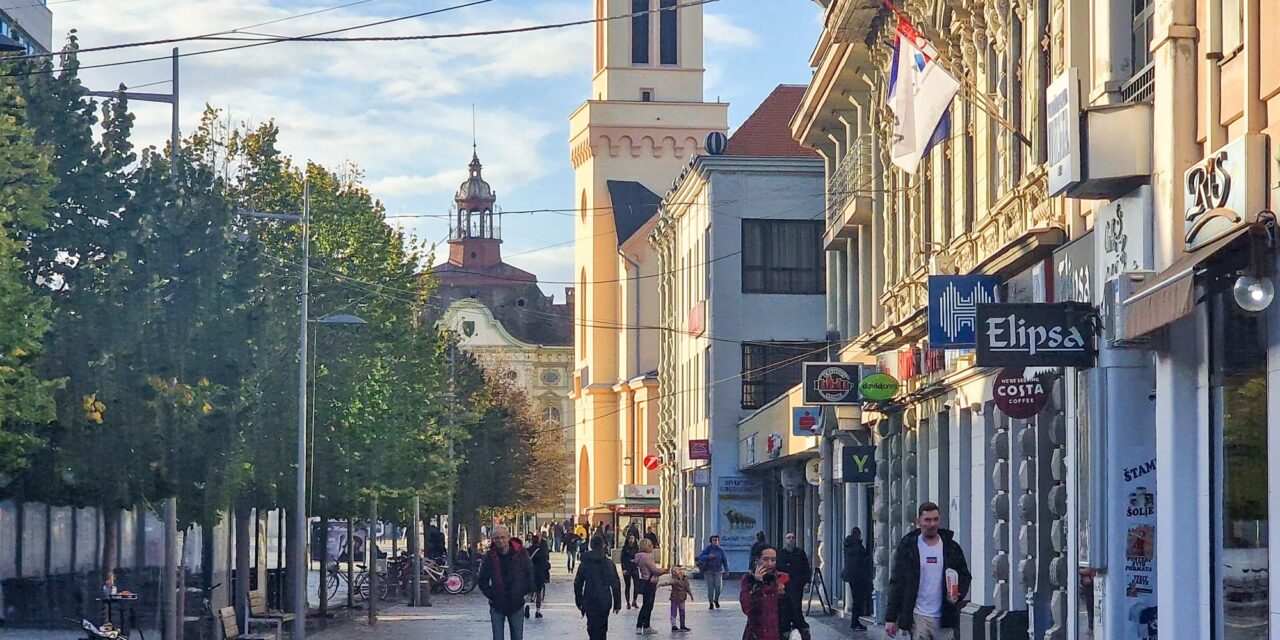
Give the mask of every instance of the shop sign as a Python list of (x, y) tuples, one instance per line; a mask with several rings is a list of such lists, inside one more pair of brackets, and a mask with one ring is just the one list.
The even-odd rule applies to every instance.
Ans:
[(896, 396), (900, 388), (899, 381), (887, 373), (874, 373), (862, 379), (859, 386), (860, 394), (864, 400), (873, 401), (886, 401)]
[(1040, 380), (1026, 375), (1021, 367), (1005, 368), (996, 376), (993, 386), (993, 396), (995, 404), (1004, 415), (1016, 419), (1028, 419), (1036, 415), (1047, 406), (1049, 398), (1048, 385)]
[(819, 409), (815, 407), (792, 407), (792, 417), (793, 435), (798, 436), (816, 436), (821, 435), (822, 428), (820, 418)]
[(1028, 268), (1008, 280), (1004, 286), (1004, 302), (1035, 303), (1041, 303), (1050, 302), (1053, 294), (1051, 290), (1053, 265), (1051, 259), (1039, 260)]
[(1152, 269), (1153, 263), (1153, 253), (1151, 227), (1153, 216), (1153, 194), (1150, 186), (1144, 185), (1125, 196), (1115, 200), (1098, 211), (1095, 228), (1102, 237), (1096, 242), (1098, 259), (1097, 272), (1104, 284), (1118, 278), (1122, 273)]
[(717, 478), (716, 486), (718, 499), (717, 532), (721, 538), (721, 546), (727, 550), (743, 550), (750, 549), (754, 541), (754, 533), (760, 529), (762, 518), (762, 491), (760, 479), (748, 476), (722, 476)]
[(1245, 135), (1220, 148), (1187, 170), (1183, 179), (1185, 204), (1184, 245), (1185, 251), (1190, 252), (1224, 235), (1240, 225), (1250, 222), (1255, 214), (1266, 206), (1266, 134), (1253, 133)]
[(1093, 302), (1095, 287), (1094, 270), (1096, 261), (1095, 250), (1095, 234), (1092, 230), (1077, 239), (1055, 250), (1053, 254), (1053, 284), (1054, 294), (1051, 302)]
[(979, 333), (976, 354), (976, 366), (1031, 367), (1092, 367), (1096, 356), (1096, 339), (1093, 323), (1096, 312), (1092, 306), (1084, 303), (1055, 303), (1051, 304), (990, 304), (980, 306), (978, 310)]
[(657, 470), (662, 464), (662, 459), (660, 456), (653, 454), (649, 454), (644, 457), (642, 463), (645, 469), (651, 471)]
[[(976, 312), (979, 305), (997, 302), (997, 288), (1001, 282), (1000, 277), (981, 275), (962, 276), (928, 276), (928, 339), (931, 346), (938, 349), (959, 348), (973, 348), (976, 343)], [(902, 380), (908, 377), (899, 375)]]
[(1048, 152), (1047, 165), (1048, 173), (1047, 177), (1049, 196), (1058, 195), (1082, 181), (1080, 87), (1077, 68), (1070, 67), (1057, 76), (1047, 88), (1045, 94), (1047, 109), (1047, 143)]
[(854, 446), (845, 444), (840, 453), (841, 467), (839, 477), (846, 483), (867, 483), (874, 482), (876, 469), (875, 446)]
[(705, 439), (692, 439), (688, 441), (689, 451), (689, 460), (711, 460), (711, 452), (709, 440)]
[(782, 434), (778, 433), (773, 433), (768, 436), (766, 443), (766, 457), (771, 460), (780, 457), (783, 448), (784, 442)]
[(706, 487), (710, 486), (710, 469), (705, 467), (700, 468), (695, 468), (692, 472), (692, 484), (696, 487)]
[(660, 497), (660, 489), (659, 485), (635, 485), (630, 484), (622, 486), (622, 498), (656, 498)]
[(813, 458), (806, 463), (805, 470), (805, 477), (810, 485), (817, 486), (821, 484), (821, 458)]
[(821, 362), (817, 363), (803, 363), (803, 382), (804, 386), (803, 401), (805, 405), (852, 405), (861, 403), (857, 390), (860, 379), (860, 365), (850, 363), (832, 362)]
[(660, 508), (649, 506), (633, 506), (629, 507), (619, 507), (616, 511), (617, 516), (637, 516), (653, 518), (658, 518), (660, 515)]

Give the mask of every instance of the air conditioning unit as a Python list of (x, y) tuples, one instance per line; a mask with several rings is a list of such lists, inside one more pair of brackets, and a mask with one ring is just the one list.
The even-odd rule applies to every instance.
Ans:
[(1124, 302), (1155, 275), (1155, 271), (1132, 271), (1122, 273), (1114, 279), (1105, 283), (1101, 315), (1103, 319), (1103, 341), (1112, 348), (1145, 348), (1150, 341), (1146, 338), (1124, 340), (1126, 322)]

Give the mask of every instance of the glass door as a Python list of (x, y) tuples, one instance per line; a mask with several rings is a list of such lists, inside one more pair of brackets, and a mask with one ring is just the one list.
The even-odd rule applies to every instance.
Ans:
[(1212, 315), (1211, 390), (1212, 501), (1214, 506), (1211, 523), (1215, 555), (1213, 570), (1215, 637), (1225, 640), (1261, 640), (1269, 636), (1269, 580), (1268, 541), (1269, 537), (1266, 344), (1267, 329), (1265, 315), (1242, 311), (1228, 293), (1215, 295)]

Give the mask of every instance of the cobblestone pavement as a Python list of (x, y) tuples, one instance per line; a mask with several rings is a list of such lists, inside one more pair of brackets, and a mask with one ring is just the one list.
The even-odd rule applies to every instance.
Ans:
[[(411, 608), (400, 604), (389, 605), (373, 629), (361, 617), (310, 635), (317, 640), (413, 640), (436, 639), (461, 640), (487, 640), (491, 634), (487, 602), (477, 589), (473, 594), (454, 596), (435, 596), (432, 607)], [(653, 614), (653, 627), (660, 637), (686, 638), (692, 640), (740, 640), (745, 622), (737, 601), (738, 587), (726, 581), (722, 602), (724, 609), (708, 611), (701, 582), (694, 583), (696, 601), (688, 603), (687, 625), (694, 630), (690, 633), (674, 633), (670, 632), (668, 590), (660, 590)], [(544, 618), (526, 620), (524, 637), (530, 640), (555, 639), (586, 639), (585, 622), (573, 605), (572, 577), (560, 567), (556, 569), (543, 606)], [(866, 634), (852, 634), (848, 629), (848, 619), (818, 616), (810, 619), (814, 640), (864, 639)], [(610, 618), (610, 638), (634, 638), (636, 611), (624, 607), (623, 612)]]

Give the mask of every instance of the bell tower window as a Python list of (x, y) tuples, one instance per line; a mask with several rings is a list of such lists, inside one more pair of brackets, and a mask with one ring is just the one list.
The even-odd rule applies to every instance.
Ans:
[(678, 65), (678, 15), (677, 0), (660, 0), (660, 16), (659, 20), (660, 30), (660, 63), (664, 65)]
[(649, 10), (650, 0), (632, 0), (632, 64), (649, 64), (650, 36), (650, 15)]

